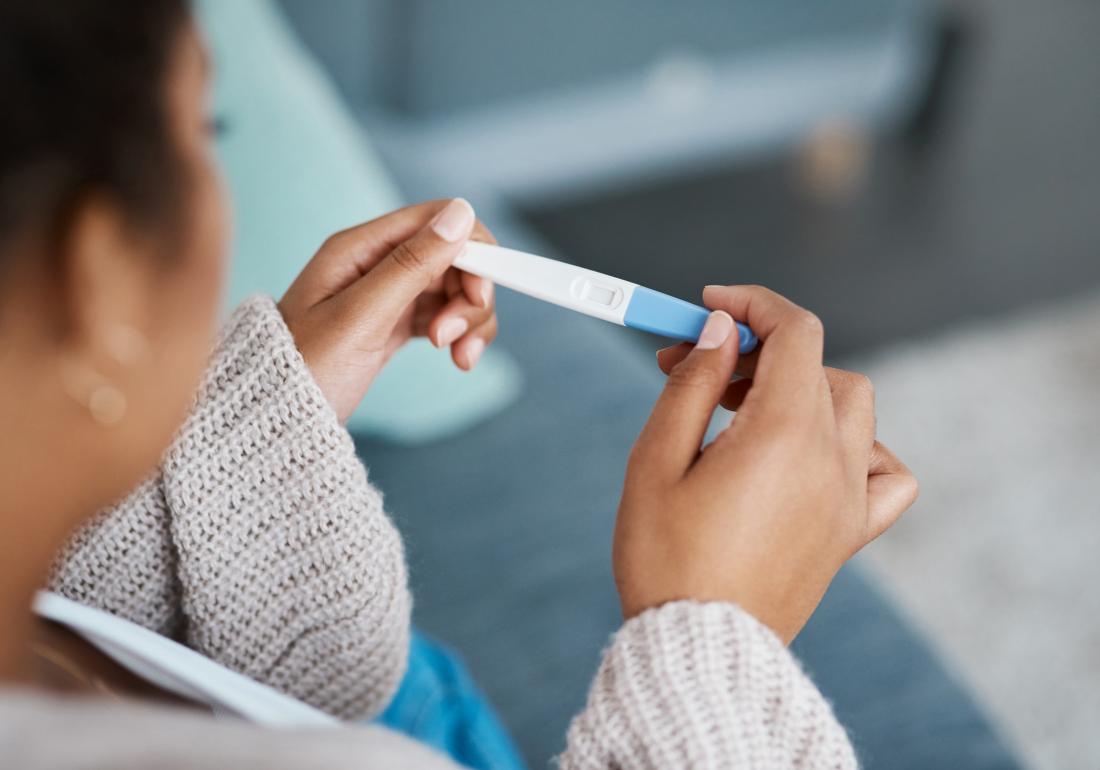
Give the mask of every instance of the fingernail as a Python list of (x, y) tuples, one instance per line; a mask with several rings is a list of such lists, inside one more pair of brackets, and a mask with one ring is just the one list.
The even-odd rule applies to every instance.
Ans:
[(493, 289), (492, 284), (488, 279), (483, 279), (480, 292), (483, 308), (488, 308), (491, 302)]
[(438, 347), (445, 347), (451, 344), (464, 334), (468, 327), (468, 323), (465, 319), (459, 318), (453, 318), (444, 322), (440, 327), (438, 334)]
[(696, 344), (696, 349), (703, 350), (716, 349), (725, 343), (734, 327), (734, 323), (732, 317), (723, 311), (714, 311), (709, 315), (704, 327)]
[(480, 358), (485, 348), (485, 344), (483, 340), (479, 338), (474, 338), (468, 343), (466, 355), (468, 368), (472, 370)]
[(473, 208), (464, 198), (454, 198), (431, 220), (431, 227), (440, 237), (449, 242), (456, 242), (468, 236), (473, 226), (475, 218)]

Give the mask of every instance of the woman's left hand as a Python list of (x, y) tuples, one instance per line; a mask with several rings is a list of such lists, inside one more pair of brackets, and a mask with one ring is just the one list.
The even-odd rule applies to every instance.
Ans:
[(452, 359), (463, 370), (471, 370), (497, 331), (492, 282), (451, 267), (469, 239), (496, 243), (463, 198), (412, 205), (329, 237), (279, 302), (280, 310), (308, 366), (342, 422), (351, 415), (390, 356), (413, 336), (427, 336), (438, 348), (450, 347)]

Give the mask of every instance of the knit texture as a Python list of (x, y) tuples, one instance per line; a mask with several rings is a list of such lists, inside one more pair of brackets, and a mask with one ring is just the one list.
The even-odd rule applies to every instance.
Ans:
[(170, 535), (171, 520), (159, 473), (145, 481), (122, 502), (99, 513), (70, 539), (55, 562), (50, 588), (71, 598), (128, 619), (166, 636), (179, 639), (183, 623), (180, 590), (177, 574), (177, 554)]
[[(822, 698), (776, 636), (734, 605), (678, 603), (651, 610), (625, 624), (608, 650), (593, 685), (586, 710), (576, 718), (569, 734), (569, 748), (559, 761), (563, 770), (707, 770), (711, 768), (764, 770), (856, 768), (856, 761), (843, 731)], [(180, 768), (191, 770), (349, 770), (359, 768), (458, 770), (450, 759), (379, 726), (267, 731), (237, 722), (211, 719), (189, 711), (96, 699), (78, 699), (0, 690), (0, 754), (11, 767), (41, 770)]]
[(61, 557), (50, 588), (76, 600), (117, 614), (163, 633), (182, 636), (188, 645), (219, 662), (341, 717), (372, 717), (387, 705), (403, 674), (407, 654), (411, 609), (401, 538), (383, 510), (381, 494), (370, 485), (350, 439), (311, 376), (273, 301), (262, 297), (247, 301), (234, 315), (223, 334), (192, 413), (165, 458), (159, 475), (84, 528)]
[(826, 701), (776, 635), (734, 604), (680, 601), (647, 611), (625, 623), (606, 654), (590, 690), (587, 708), (573, 722), (568, 734), (568, 749), (561, 758), (562, 770), (595, 770), (600, 767), (633, 770), (748, 768), (810, 768), (828, 770), (857, 767), (854, 751)]
[[(402, 544), (355, 454), (351, 440), (322, 396), (272, 300), (260, 297), (244, 304), (231, 318), (189, 418), (156, 475), (121, 503), (99, 515), (73, 538), (56, 566), (51, 589), (177, 638), (226, 665), (339, 716), (361, 719), (386, 706), (404, 671), (410, 627), (410, 605)], [(855, 754), (829, 706), (776, 636), (734, 604), (676, 602), (646, 612), (624, 624), (606, 652), (583, 711), (573, 722), (560, 763), (563, 770), (673, 770), (677, 768), (854, 768)], [(154, 706), (141, 707), (0, 691), (0, 754), (27, 768), (66, 767), (340, 768), (381, 767), (453, 768), (452, 762), (379, 727), (267, 733)]]

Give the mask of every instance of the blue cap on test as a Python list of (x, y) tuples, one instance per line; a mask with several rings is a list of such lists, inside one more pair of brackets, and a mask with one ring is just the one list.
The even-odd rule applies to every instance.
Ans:
[[(707, 309), (672, 296), (637, 285), (624, 314), (624, 324), (629, 327), (688, 342), (696, 342), (710, 313)], [(739, 350), (742, 354), (750, 352), (757, 346), (757, 336), (746, 326), (738, 322), (736, 326), (739, 334)]]

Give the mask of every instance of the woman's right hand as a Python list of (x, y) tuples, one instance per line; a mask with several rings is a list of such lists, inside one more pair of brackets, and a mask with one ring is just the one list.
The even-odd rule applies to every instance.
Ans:
[(477, 219), (469, 203), (462, 199), (421, 203), (395, 211), (331, 236), (302, 271), (281, 300), (278, 307), (316, 381), (341, 421), (347, 421), (388, 359), (413, 336), (427, 336), (438, 348), (450, 347), (454, 363), (462, 370), (471, 370), (498, 331), (492, 282), (452, 267), (468, 239), (496, 243), (491, 234)]
[[(823, 367), (823, 330), (818, 318), (769, 290), (746, 286), (708, 287), (703, 300), (713, 311), (696, 346), (685, 344), (662, 350), (657, 358), (670, 378), (632, 452), (616, 526), (613, 561), (624, 617), (679, 599), (735, 602), (789, 643), (807, 621), (839, 568), (857, 551), (892, 525), (917, 497), (917, 482), (907, 468), (875, 438), (874, 396), (869, 380), (860, 375)], [(738, 412), (729, 427), (701, 451), (701, 445), (713, 411), (719, 403)], [(761, 339), (761, 350), (739, 363), (734, 318), (748, 324)], [(753, 375), (731, 384), (735, 370)]]

